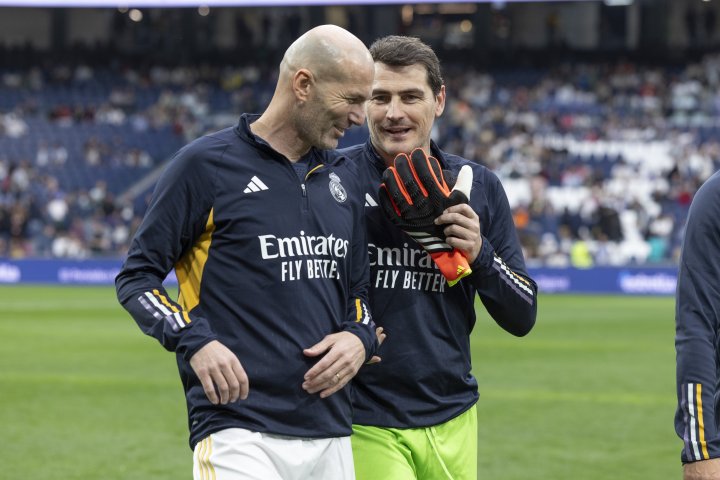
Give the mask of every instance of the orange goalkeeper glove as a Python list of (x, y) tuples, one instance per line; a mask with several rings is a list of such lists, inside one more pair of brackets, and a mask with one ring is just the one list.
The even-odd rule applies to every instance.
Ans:
[(435, 224), (434, 220), (448, 207), (469, 201), (473, 175), (472, 168), (463, 165), (452, 190), (448, 184), (450, 172), (443, 172), (437, 159), (428, 155), (418, 147), (409, 156), (400, 153), (394, 160), (394, 165), (385, 170), (379, 192), (380, 207), (388, 219), (408, 234), (428, 252), (451, 287), (462, 278), (472, 273), (466, 258), (462, 252), (448, 245), (445, 241), (444, 226)]

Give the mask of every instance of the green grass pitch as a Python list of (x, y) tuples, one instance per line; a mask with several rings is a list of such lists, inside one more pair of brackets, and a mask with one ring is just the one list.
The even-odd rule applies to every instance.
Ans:
[[(662, 480), (680, 477), (679, 453), (681, 444), (672, 427), (675, 406), (673, 299), (663, 298), (541, 295), (537, 326), (528, 337), (518, 339), (502, 331), (482, 311), (472, 337), (474, 371), (480, 385), (479, 420), (479, 478), (493, 480)], [(173, 356), (152, 339), (143, 335), (126, 312), (117, 304), (112, 288), (32, 287), (0, 287), (0, 478), (40, 480), (174, 480), (191, 478), (191, 452), (187, 444), (186, 410)]]

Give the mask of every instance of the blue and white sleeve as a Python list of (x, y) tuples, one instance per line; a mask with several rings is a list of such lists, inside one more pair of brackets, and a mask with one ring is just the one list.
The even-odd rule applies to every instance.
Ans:
[(676, 373), (678, 406), (675, 417), (675, 430), (684, 443), (681, 458), (684, 463), (720, 457), (720, 439), (717, 414), (718, 402), (717, 388), (720, 357), (718, 350), (720, 327), (720, 177), (716, 173), (697, 193), (690, 208), (682, 250), (676, 295)]

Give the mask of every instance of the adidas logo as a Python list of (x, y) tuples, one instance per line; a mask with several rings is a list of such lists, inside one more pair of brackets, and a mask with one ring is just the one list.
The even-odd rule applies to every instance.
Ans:
[(253, 176), (247, 186), (244, 190), (244, 193), (259, 192), (257, 191), (268, 190), (268, 188), (257, 176)]
[(371, 197), (369, 193), (366, 193), (365, 198), (365, 207), (374, 207), (378, 206), (377, 202)]

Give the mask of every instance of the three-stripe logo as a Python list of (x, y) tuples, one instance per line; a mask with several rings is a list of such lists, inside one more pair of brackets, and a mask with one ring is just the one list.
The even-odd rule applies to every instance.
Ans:
[(366, 193), (365, 198), (365, 207), (374, 207), (378, 206), (377, 202), (375, 201), (369, 193)]
[(256, 176), (253, 176), (247, 186), (243, 192), (245, 193), (249, 193), (261, 191), (269, 189), (265, 183)]

